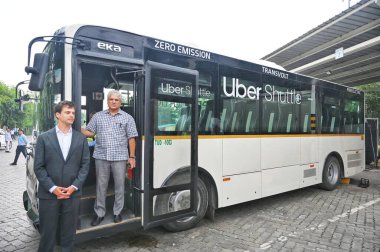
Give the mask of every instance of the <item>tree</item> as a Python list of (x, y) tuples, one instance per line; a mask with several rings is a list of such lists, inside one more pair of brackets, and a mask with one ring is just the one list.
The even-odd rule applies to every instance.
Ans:
[(15, 88), (11, 88), (6, 85), (2, 82), (0, 82), (0, 127), (6, 126), (11, 128), (16, 127), (24, 128), (31, 127), (31, 123), (30, 123), (33, 109), (29, 109), (23, 112), (19, 109), (19, 104), (14, 101), (15, 97)]
[(365, 92), (365, 117), (368, 118), (380, 118), (380, 83), (371, 83), (373, 84), (369, 84), (358, 86), (357, 88)]

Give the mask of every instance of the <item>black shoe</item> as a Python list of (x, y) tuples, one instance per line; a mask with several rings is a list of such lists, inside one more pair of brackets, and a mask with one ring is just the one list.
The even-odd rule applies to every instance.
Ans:
[(112, 216), (114, 217), (114, 222), (117, 223), (121, 222), (122, 220), (122, 216), (120, 214)]
[(91, 223), (92, 226), (97, 226), (98, 225), (103, 221), (104, 217), (100, 217), (96, 216)]
[(17, 165), (17, 163), (10, 163), (10, 165)]

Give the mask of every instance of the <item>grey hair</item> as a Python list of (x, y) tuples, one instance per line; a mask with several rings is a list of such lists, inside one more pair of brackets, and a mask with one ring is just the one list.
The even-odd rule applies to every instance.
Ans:
[(121, 101), (121, 93), (119, 91), (115, 90), (110, 90), (112, 91), (108, 92), (107, 96), (107, 100), (109, 100), (111, 96), (117, 96)]

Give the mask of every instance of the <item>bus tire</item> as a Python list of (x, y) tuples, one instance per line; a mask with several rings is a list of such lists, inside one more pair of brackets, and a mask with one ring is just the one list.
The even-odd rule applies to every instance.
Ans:
[[(205, 215), (208, 207), (208, 193), (207, 188), (205, 184), (202, 179), (198, 178), (197, 183), (197, 188), (196, 195), (198, 204), (196, 208), (197, 208), (197, 216), (183, 218), (172, 222), (166, 223), (162, 225), (165, 229), (171, 232), (175, 232), (187, 230), (192, 228), (196, 226), (202, 219)], [(164, 213), (171, 212), (170, 205), (172, 194), (166, 194), (161, 196), (156, 200), (158, 201), (156, 205), (159, 209), (157, 209), (159, 213)]]
[(340, 181), (341, 168), (341, 164), (337, 158), (333, 156), (329, 156), (326, 161), (323, 171), (322, 176), (322, 184), (319, 186), (323, 189), (331, 191), (335, 189), (338, 185)]

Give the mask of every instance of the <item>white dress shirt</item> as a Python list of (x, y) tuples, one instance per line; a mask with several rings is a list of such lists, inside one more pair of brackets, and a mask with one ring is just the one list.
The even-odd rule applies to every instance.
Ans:
[[(59, 129), (57, 125), (56, 127), (56, 132), (60, 148), (61, 150), (65, 161), (66, 159), (71, 145), (72, 137), (72, 130), (71, 126), (69, 130), (66, 134)], [(53, 187), (48, 190), (52, 193), (57, 187), (55, 184)], [(79, 189), (72, 185), (77, 191)]]
[(69, 130), (66, 134), (59, 129), (57, 125), (56, 127), (56, 131), (58, 140), (64, 159), (65, 160), (66, 160), (70, 147), (72, 139), (72, 130), (71, 126)]

